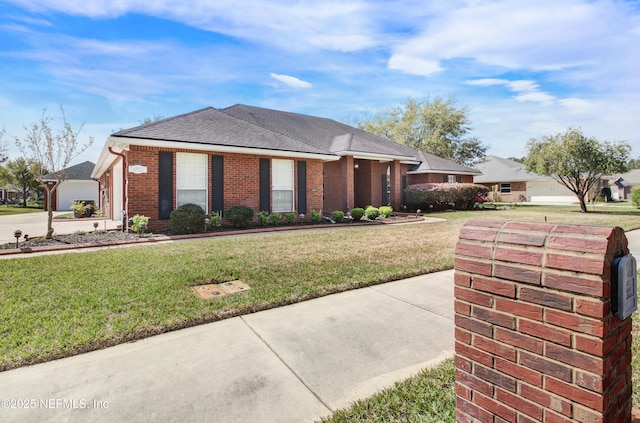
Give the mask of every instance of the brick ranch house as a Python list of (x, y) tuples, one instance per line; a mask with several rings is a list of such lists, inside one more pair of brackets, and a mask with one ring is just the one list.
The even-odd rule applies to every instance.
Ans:
[(390, 205), (396, 210), (402, 210), (404, 188), (410, 184), (428, 182), (472, 182), (477, 170), (392, 142), (361, 130), (329, 119), (242, 105), (237, 105), (224, 109), (207, 108), (114, 133), (107, 140), (91, 176), (100, 181), (100, 209), (115, 221), (121, 219), (123, 210), (128, 217), (138, 214), (150, 217), (150, 229), (168, 229), (171, 211), (185, 203), (197, 203), (208, 213), (228, 210), (232, 206), (245, 205), (257, 211), (304, 213), (307, 221), (311, 210), (330, 212), (334, 210), (347, 211), (354, 207)]

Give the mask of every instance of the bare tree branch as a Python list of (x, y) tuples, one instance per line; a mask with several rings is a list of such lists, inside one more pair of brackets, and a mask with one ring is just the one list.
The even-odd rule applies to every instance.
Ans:
[[(93, 137), (89, 137), (88, 142), (81, 146), (78, 141), (80, 132), (84, 127), (84, 122), (76, 132), (67, 120), (63, 107), (60, 106), (62, 118), (62, 128), (55, 131), (52, 127), (53, 119), (44, 108), (41, 118), (37, 122), (24, 126), (25, 134), (21, 137), (9, 135), (15, 140), (16, 144), (24, 157), (34, 162), (37, 168), (38, 181), (45, 189), (48, 212), (48, 219), (47, 238), (53, 238), (52, 218), (53, 218), (51, 201), (56, 190), (65, 177), (64, 172), (70, 162), (84, 152), (93, 142)], [(50, 175), (51, 182), (43, 180), (46, 175)]]

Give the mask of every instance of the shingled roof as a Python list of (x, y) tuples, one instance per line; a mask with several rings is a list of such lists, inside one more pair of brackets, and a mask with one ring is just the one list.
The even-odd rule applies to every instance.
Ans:
[(104, 148), (94, 173), (98, 176), (103, 171), (110, 156), (109, 147), (119, 145), (164, 145), (176, 148), (189, 148), (185, 144), (194, 144), (190, 148), (217, 151), (221, 149), (227, 151), (252, 150), (259, 154), (276, 154), (300, 157), (312, 157), (330, 161), (346, 155), (364, 159), (395, 160), (414, 165), (413, 173), (438, 172), (477, 174), (477, 170), (393, 142), (362, 130), (331, 119), (238, 104), (221, 110), (210, 107), (113, 133)]
[(420, 162), (420, 164), (415, 166), (408, 173), (452, 173), (463, 174), (480, 175), (481, 172), (475, 169), (442, 158), (423, 151), (416, 151), (417, 158)]
[(163, 141), (176, 141), (186, 143), (267, 149), (306, 153), (327, 154), (325, 150), (286, 135), (238, 119), (212, 107), (204, 109), (143, 125), (115, 133), (111, 136), (118, 139), (122, 137)]
[(415, 151), (400, 144), (395, 143), (354, 127), (326, 118), (243, 105), (236, 105), (221, 110), (222, 112), (258, 126), (280, 133), (316, 146), (327, 152), (337, 154), (348, 152), (375, 154), (398, 157), (404, 157), (408, 159), (415, 159)]
[[(62, 171), (63, 179), (68, 180), (91, 180), (91, 175), (94, 169), (95, 164), (89, 161), (84, 162), (67, 168)], [(43, 179), (45, 181), (55, 181), (56, 179), (55, 175), (51, 173), (44, 176)]]
[(474, 177), (474, 182), (479, 183), (514, 182), (523, 182), (537, 180), (550, 179), (550, 177), (543, 176), (535, 173), (527, 172), (525, 165), (516, 161), (495, 156), (489, 155), (481, 162), (474, 166), (477, 170), (481, 171), (481, 175)]

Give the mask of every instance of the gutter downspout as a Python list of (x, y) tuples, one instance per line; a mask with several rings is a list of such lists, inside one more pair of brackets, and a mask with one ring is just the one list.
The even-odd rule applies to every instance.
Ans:
[[(122, 184), (123, 202), (123, 206), (125, 213), (128, 213), (128, 206), (127, 183), (127, 162), (125, 154), (119, 153), (114, 151), (110, 145), (108, 149), (110, 153), (115, 155), (121, 157), (123, 161), (122, 174)], [(128, 216), (125, 215), (125, 218), (123, 224), (123, 230), (128, 233)]]

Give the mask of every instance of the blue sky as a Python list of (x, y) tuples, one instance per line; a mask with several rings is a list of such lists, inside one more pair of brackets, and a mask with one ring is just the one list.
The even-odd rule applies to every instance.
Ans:
[[(61, 104), (74, 128), (85, 122), (80, 140), (95, 137), (93, 147), (72, 162), (95, 161), (109, 133), (140, 124), (146, 116), (168, 117), (209, 106), (221, 108), (239, 103), (331, 118), (351, 124), (379, 110), (401, 104), (407, 98), (453, 97), (459, 107), (468, 107), (474, 135), (489, 146), (488, 154), (523, 157), (527, 140), (578, 127), (587, 135), (610, 141), (627, 140), (633, 147), (632, 158), (640, 157), (640, 1), (537, 0), (399, 1), (329, 0), (302, 1), (282, 0), (193, 0), (185, 3), (166, 0), (0, 0), (0, 127), (15, 135), (24, 134), (23, 125), (37, 121), (45, 107), (52, 116), (58, 116)], [(20, 155), (10, 139), (5, 137), (11, 158)]]

